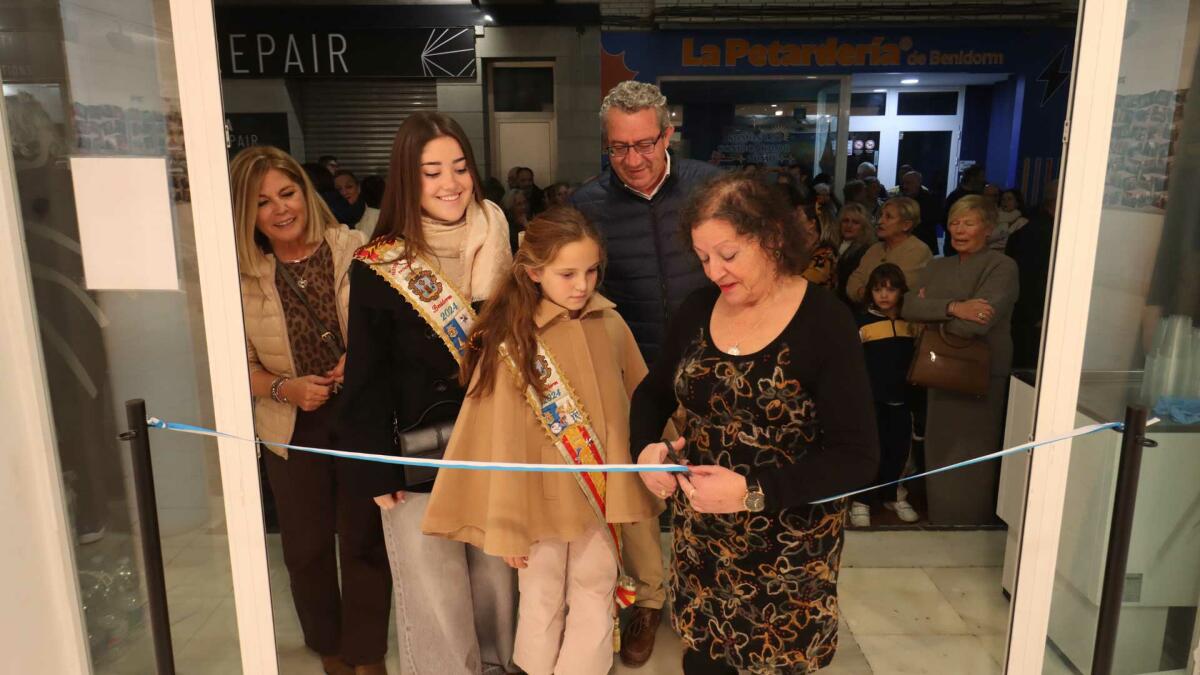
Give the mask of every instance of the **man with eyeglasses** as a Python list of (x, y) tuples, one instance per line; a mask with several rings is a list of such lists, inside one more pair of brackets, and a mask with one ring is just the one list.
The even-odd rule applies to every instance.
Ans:
[[(720, 171), (707, 163), (673, 156), (668, 149), (673, 132), (666, 99), (655, 85), (629, 80), (616, 85), (604, 99), (599, 110), (610, 166), (595, 180), (579, 188), (571, 197), (572, 204), (586, 215), (606, 239), (608, 258), (603, 290), (630, 327), (648, 364), (658, 357), (669, 319), (688, 295), (709, 283), (695, 254), (684, 247), (679, 232), (679, 213), (693, 189)], [(658, 523), (654, 520), (623, 527), (627, 568), (637, 583), (637, 596), (632, 618), (621, 635), (621, 661), (629, 667), (641, 667), (651, 656), (665, 598)]]

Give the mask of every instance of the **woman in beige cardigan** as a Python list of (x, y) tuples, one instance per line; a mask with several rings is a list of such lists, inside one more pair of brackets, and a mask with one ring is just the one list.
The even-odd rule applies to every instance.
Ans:
[[(295, 159), (274, 147), (257, 146), (244, 150), (232, 161), (231, 174), (249, 365), (257, 434), (263, 441), (333, 448), (338, 389), (343, 378), (349, 291), (349, 269), (355, 250), (365, 242), (363, 235), (338, 224)], [(264, 460), (278, 512), (283, 550), (293, 597), (306, 645), (321, 655), (324, 672), (339, 675), (387, 673), (383, 665), (387, 644), (390, 579), (379, 513), (372, 502), (345, 490), (344, 461), (270, 446)]]
[(908, 197), (893, 197), (885, 203), (875, 231), (879, 241), (869, 248), (847, 280), (845, 291), (850, 300), (856, 303), (863, 303), (865, 296), (866, 283), (874, 269), (885, 263), (892, 263), (901, 268), (909, 288), (919, 288), (920, 274), (932, 258), (932, 253), (926, 244), (911, 234), (920, 223), (920, 208), (916, 201)]

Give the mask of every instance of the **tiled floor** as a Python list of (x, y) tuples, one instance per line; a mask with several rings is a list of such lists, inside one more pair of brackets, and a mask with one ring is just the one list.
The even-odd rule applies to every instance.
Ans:
[[(852, 531), (848, 535), (838, 590), (843, 614), (838, 655), (825, 673), (832, 675), (986, 674), (1000, 673), (1006, 643), (1008, 603), (999, 589), (1004, 532), (1000, 531), (964, 532), (926, 531)], [(200, 534), (163, 540), (176, 660), (180, 675), (234, 674), (240, 672), (227, 549), (222, 536)], [(319, 660), (305, 648), (290, 596), (277, 535), (268, 540), (280, 670), (284, 675), (320, 674)], [(645, 667), (633, 671), (618, 664), (612, 673), (680, 674), (680, 644), (664, 619), (653, 658)], [(122, 675), (146, 672), (148, 643), (129, 644), (122, 657), (97, 670), (103, 675)], [(1073, 672), (1048, 653), (1046, 673)], [(391, 674), (399, 675), (394, 638), (387, 659)]]

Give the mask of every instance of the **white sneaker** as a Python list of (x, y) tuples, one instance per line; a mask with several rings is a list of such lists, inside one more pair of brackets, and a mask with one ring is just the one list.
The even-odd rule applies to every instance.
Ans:
[(852, 527), (863, 528), (870, 527), (870, 510), (867, 504), (859, 502), (852, 502), (850, 512), (850, 523)]
[(919, 514), (915, 510), (907, 501), (902, 500), (893, 502), (885, 502), (883, 507), (896, 513), (900, 520), (909, 523), (917, 522), (920, 518)]

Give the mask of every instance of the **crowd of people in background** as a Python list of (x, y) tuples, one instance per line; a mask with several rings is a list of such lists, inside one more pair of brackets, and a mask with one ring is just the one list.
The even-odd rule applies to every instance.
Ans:
[[(608, 165), (597, 177), (539, 187), (533, 169), (517, 166), (500, 179), (482, 176), (462, 128), (445, 114), (417, 112), (398, 130), (387, 176), (358, 176), (329, 155), (302, 166), (277, 148), (249, 148), (238, 155), (232, 169), (257, 430), (262, 439), (366, 452), (494, 461), (580, 463), (556, 452), (556, 435), (583, 425), (566, 448), (612, 462), (688, 462), (690, 474), (647, 473), (586, 485), (562, 475), (448, 473), (272, 453), (266, 466), (278, 506), (285, 558), (306, 643), (321, 655), (327, 673), (383, 673), (390, 589), (407, 670), (418, 673), (608, 672), (613, 599), (634, 604), (620, 634), (620, 659), (634, 668), (648, 661), (665, 605), (684, 644), (684, 673), (811, 672), (830, 663), (837, 645), (836, 577), (844, 525), (868, 527), (874, 510), (940, 525), (992, 524), (998, 468), (989, 464), (927, 480), (924, 504), (913, 505), (904, 486), (816, 506), (815, 499), (997, 450), (1010, 369), (1035, 363), (1053, 223), (1053, 200), (1029, 212), (1019, 191), (988, 184), (983, 166), (970, 166), (944, 201), (928, 188), (918, 168), (904, 165), (892, 189), (864, 162), (837, 195), (834, 179), (794, 163), (768, 170), (754, 163), (732, 172), (674, 154), (665, 97), (652, 85), (629, 80), (611, 90), (599, 109)], [(985, 343), (991, 356), (987, 392), (981, 396), (917, 388), (906, 379), (919, 328)], [(657, 513), (671, 505), (673, 572), (663, 570)], [(730, 586), (755, 587), (761, 574), (781, 580), (747, 596)], [(752, 523), (759, 543), (749, 549), (737, 535)]]

